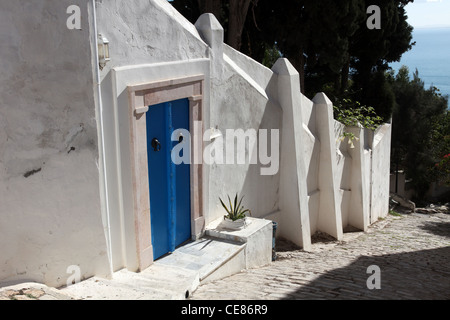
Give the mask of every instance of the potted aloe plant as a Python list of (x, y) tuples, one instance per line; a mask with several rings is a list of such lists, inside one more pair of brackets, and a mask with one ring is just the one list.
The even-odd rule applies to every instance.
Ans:
[(247, 217), (248, 213), (251, 217), (251, 212), (249, 209), (245, 209), (241, 204), (243, 199), (243, 196), (238, 203), (238, 195), (236, 194), (234, 201), (234, 206), (230, 198), (228, 195), (229, 207), (225, 205), (225, 204), (219, 196), (220, 202), (227, 213), (224, 217), (224, 220), (221, 224), (222, 227), (229, 229), (235, 230), (239, 230), (246, 227), (249, 223)]

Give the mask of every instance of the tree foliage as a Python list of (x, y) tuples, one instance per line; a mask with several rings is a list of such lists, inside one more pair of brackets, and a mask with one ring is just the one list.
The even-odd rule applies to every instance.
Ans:
[(283, 56), (287, 57), (300, 74), (301, 86), (304, 93), (315, 90), (315, 83), (324, 83), (330, 79), (338, 83), (342, 69), (349, 64), (349, 56), (350, 38), (364, 22), (364, 9), (361, 0), (323, 0), (319, 1), (303, 0), (293, 0), (280, 5), (268, 0), (259, 0), (255, 6), (251, 8), (251, 16), (247, 20), (244, 30), (242, 51), (260, 62), (265, 52), (276, 44)]
[[(336, 116), (359, 117), (368, 117), (379, 122), (378, 116), (385, 122), (393, 118), (392, 158), (393, 166), (400, 166), (411, 177), (418, 196), (423, 195), (430, 182), (438, 177), (445, 179), (449, 151), (449, 118), (446, 99), (433, 87), (426, 89), (417, 72), (410, 80), (407, 69), (402, 68), (396, 76), (390, 71), (389, 64), (400, 60), (401, 55), (412, 48), (412, 28), (407, 21), (405, 6), (414, 0), (291, 0), (280, 3), (269, 0), (172, 0), (172, 4), (193, 23), (202, 12), (213, 12), (224, 27), (227, 43), (269, 67), (280, 57), (288, 58), (299, 73), (302, 92), (311, 99), (317, 92), (325, 92), (339, 110), (335, 110)], [(366, 23), (368, 18), (367, 7), (375, 5), (381, 9), (381, 29), (369, 29)]]
[(226, 1), (220, 0), (174, 0), (170, 3), (189, 20), (194, 23), (199, 16), (204, 13), (212, 13), (224, 27), (226, 42), (232, 47), (238, 50), (240, 49), (242, 40), (242, 33), (249, 9), (250, 5), (256, 5), (259, 0), (230, 0)]
[(382, 124), (382, 118), (377, 115), (373, 107), (362, 105), (357, 101), (353, 101), (350, 99), (345, 98), (336, 102), (333, 107), (334, 111), (334, 119), (340, 122), (345, 125), (344, 131), (341, 138), (342, 139), (348, 138), (348, 142), (353, 149), (354, 145), (353, 142), (356, 138), (353, 132), (345, 130), (350, 127), (361, 127), (369, 129), (373, 131), (377, 129), (380, 124)]
[[(277, 54), (287, 58), (299, 72), (302, 92), (311, 98), (326, 87), (332, 89), (328, 94), (337, 99), (348, 98), (373, 107), (386, 121), (390, 118), (394, 104), (394, 97), (384, 76), (390, 62), (398, 61), (403, 53), (411, 48), (412, 28), (407, 22), (404, 6), (413, 0), (292, 0), (279, 3), (269, 0), (175, 0), (170, 2), (193, 23), (202, 12), (213, 12), (223, 26), (226, 34), (227, 43), (258, 61), (269, 64)], [(369, 30), (366, 23), (368, 18), (367, 9), (370, 5), (378, 5), (381, 10), (381, 29)], [(353, 96), (345, 96), (350, 92)]]
[(433, 122), (431, 133), (431, 139), (433, 143), (431, 147), (431, 153), (433, 154), (436, 161), (434, 169), (434, 176), (435, 180), (439, 181), (450, 187), (450, 111), (448, 110), (441, 116), (436, 116)]
[(445, 154), (449, 153), (450, 126), (445, 120), (449, 119), (447, 108), (447, 98), (442, 96), (436, 88), (432, 86), (428, 89), (424, 88), (424, 83), (420, 78), (417, 70), (410, 79), (408, 67), (402, 67), (396, 76), (390, 73), (390, 79), (396, 99), (396, 105), (393, 115), (392, 158), (391, 168), (403, 169), (409, 179), (412, 179), (411, 183), (416, 193), (416, 199), (422, 200), (429, 188), (431, 182), (438, 178), (435, 164), (439, 162)]
[(365, 6), (372, 4), (377, 5), (381, 10), (381, 18), (382, 24), (380, 29), (369, 30), (368, 28), (359, 28), (352, 39), (350, 48), (351, 56), (351, 61), (350, 66), (353, 70), (353, 75), (352, 79), (356, 87), (360, 90), (355, 98), (363, 103), (372, 105), (380, 116), (381, 116), (387, 121), (392, 113), (395, 105), (394, 95), (390, 88), (390, 84), (386, 83), (385, 73), (389, 68), (388, 64), (392, 62), (399, 61), (403, 53), (412, 48), (412, 32), (413, 28), (407, 23), (407, 18), (404, 6), (413, 1), (407, 0), (371, 0), (365, 2)]

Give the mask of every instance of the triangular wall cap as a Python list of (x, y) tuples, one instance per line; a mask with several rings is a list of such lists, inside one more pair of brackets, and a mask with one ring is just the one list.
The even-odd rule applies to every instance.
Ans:
[(220, 23), (215, 16), (211, 13), (203, 13), (197, 20), (194, 26), (198, 29), (202, 29), (207, 28), (211, 30), (219, 30), (223, 31), (223, 28)]
[(329, 98), (322, 92), (320, 92), (316, 94), (312, 101), (313, 101), (314, 104), (327, 105), (331, 105), (333, 104)]
[(300, 74), (298, 72), (290, 62), (288, 59), (284, 58), (279, 58), (273, 66), (271, 70), (275, 73), (279, 75), (296, 75)]
[(224, 29), (216, 18), (212, 13), (203, 13), (198, 19), (195, 24), (195, 26), (204, 41), (211, 47), (213, 47), (215, 43), (223, 43), (224, 35)]

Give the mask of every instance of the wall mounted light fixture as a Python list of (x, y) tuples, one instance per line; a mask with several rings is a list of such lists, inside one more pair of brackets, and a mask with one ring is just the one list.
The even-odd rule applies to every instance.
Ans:
[(101, 34), (98, 34), (98, 52), (99, 66), (101, 71), (104, 67), (105, 67), (106, 63), (110, 61), (109, 44), (109, 43), (108, 39)]

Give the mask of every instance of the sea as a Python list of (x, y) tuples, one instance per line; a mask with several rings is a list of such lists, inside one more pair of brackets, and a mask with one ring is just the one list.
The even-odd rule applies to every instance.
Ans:
[(444, 28), (416, 28), (413, 32), (413, 39), (416, 43), (411, 50), (403, 54), (399, 62), (389, 64), (396, 73), (402, 65), (406, 65), (410, 71), (412, 80), (412, 74), (417, 69), (419, 73), (419, 77), (423, 80), (426, 88), (433, 86), (439, 89), (442, 95), (450, 95), (450, 27)]

